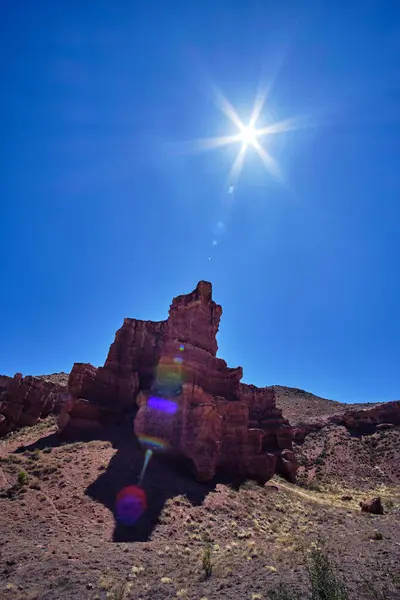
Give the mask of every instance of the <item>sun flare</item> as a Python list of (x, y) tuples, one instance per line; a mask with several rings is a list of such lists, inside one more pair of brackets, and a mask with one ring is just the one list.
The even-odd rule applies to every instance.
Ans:
[(242, 126), (239, 135), (239, 139), (245, 147), (250, 146), (256, 147), (257, 143), (257, 130), (251, 124), (246, 127), (247, 126)]
[(310, 126), (308, 119), (287, 119), (275, 122), (271, 121), (267, 125), (257, 128), (256, 126), (264, 109), (267, 93), (267, 88), (261, 89), (256, 97), (251, 115), (247, 125), (242, 121), (234, 107), (218, 88), (213, 87), (215, 103), (224, 114), (237, 128), (237, 132), (231, 135), (207, 138), (184, 143), (183, 147), (186, 152), (194, 152), (210, 150), (234, 143), (240, 142), (241, 146), (231, 168), (227, 182), (227, 190), (232, 193), (242, 170), (247, 150), (252, 147), (259, 156), (268, 172), (277, 179), (283, 179), (278, 162), (264, 147), (259, 138), (275, 135)]

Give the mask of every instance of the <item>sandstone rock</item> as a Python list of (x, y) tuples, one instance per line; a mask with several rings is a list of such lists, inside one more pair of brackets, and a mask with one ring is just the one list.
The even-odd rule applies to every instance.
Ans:
[(59, 428), (60, 434), (63, 439), (84, 439), (88, 436), (98, 435), (102, 432), (103, 424), (98, 421), (93, 421), (86, 419), (73, 418), (68, 415), (63, 415), (59, 420)]
[(377, 405), (363, 409), (351, 409), (343, 413), (339, 413), (328, 417), (296, 423), (293, 428), (294, 440), (296, 444), (301, 444), (309, 433), (319, 430), (327, 426), (332, 424), (345, 427), (349, 430), (361, 434), (370, 434), (376, 431), (388, 429), (400, 425), (400, 401), (394, 401)]
[[(200, 281), (193, 292), (173, 298), (167, 321), (154, 322), (125, 318), (111, 345), (104, 366), (97, 368), (88, 363), (75, 363), (68, 379), (69, 397), (58, 407), (60, 432), (64, 437), (90, 434), (99, 435), (103, 426), (118, 414), (120, 419), (134, 419), (134, 431), (142, 442), (155, 451), (160, 450), (187, 459), (200, 481), (209, 481), (221, 469), (265, 483), (277, 471), (292, 481), (295, 477), (296, 465), (292, 450), (293, 430), (276, 405), (276, 394), (273, 388), (259, 388), (241, 383), (242, 368), (229, 368), (224, 360), (218, 358), (216, 337), (223, 308), (213, 301), (211, 283)], [(24, 388), (25, 379), (14, 381), (13, 402), (4, 404), (17, 420), (32, 423), (43, 413), (56, 406), (54, 399), (44, 401), (39, 392), (42, 382), (29, 381), (28, 388)], [(8, 418), (0, 394), (0, 414)]]
[(277, 471), (291, 482), (296, 482), (296, 474), (297, 468), (295, 455), (293, 451), (286, 449), (281, 452), (278, 462), (277, 467)]
[(279, 492), (279, 488), (277, 485), (273, 485), (266, 483), (264, 486), (264, 490), (269, 493), (275, 493)]
[(7, 421), (6, 417), (2, 414), (0, 414), (0, 437), (6, 433), (7, 429)]
[(75, 363), (69, 376), (68, 383), (68, 390), (72, 397), (80, 398), (91, 399), (91, 393), (93, 389), (97, 372), (97, 368), (89, 363)]
[(361, 510), (363, 512), (365, 512), (374, 514), (378, 514), (380, 515), (384, 513), (383, 508), (380, 497), (377, 497), (365, 502), (360, 502)]
[[(273, 476), (277, 469), (291, 480), (295, 477), (296, 468), (294, 454), (284, 454), (282, 450), (292, 451), (292, 429), (276, 406), (274, 390), (241, 384), (242, 368), (230, 369), (223, 360), (215, 357), (217, 347), (215, 340), (222, 309), (211, 300), (211, 285), (201, 281), (193, 293), (176, 298), (171, 305), (169, 320), (159, 329), (160, 334), (155, 343), (147, 345), (158, 350), (153, 353), (154, 374), (148, 390), (142, 389), (137, 399), (139, 410), (135, 419), (135, 432), (139, 438), (153, 437), (163, 441), (163, 447), (174, 453), (190, 459), (199, 480), (210, 480), (219, 468), (264, 482)], [(149, 371), (142, 363), (138, 378), (142, 382), (150, 382)], [(120, 348), (119, 355), (125, 352)]]
[[(201, 281), (191, 294), (179, 296), (173, 300), (167, 321), (153, 322), (126, 318), (116, 334), (103, 367), (98, 368), (82, 363), (75, 364), (69, 377), (69, 390), (72, 397), (84, 399), (101, 411), (113, 409), (121, 412), (137, 410), (134, 425), (136, 435), (141, 439), (153, 439), (153, 449), (161, 449), (190, 460), (199, 480), (210, 480), (218, 469), (227, 470), (265, 482), (275, 473), (276, 469), (292, 478), (294, 471), (289, 455), (282, 457), (282, 450), (292, 450), (292, 429), (277, 407), (274, 390), (241, 384), (242, 368), (229, 368), (224, 360), (216, 357), (217, 348), (216, 337), (223, 309), (213, 301), (211, 284)], [(62, 418), (60, 428), (72, 429), (76, 411), (88, 408), (74, 404), (68, 423)], [(94, 421), (101, 422), (101, 416), (97, 415)]]
[(378, 431), (392, 429), (395, 425), (392, 423), (381, 423), (376, 426), (376, 428)]
[(101, 411), (98, 407), (91, 403), (87, 400), (80, 398), (75, 400), (74, 400), (69, 414), (71, 418), (84, 419), (91, 421), (101, 421)]
[(23, 377), (19, 372), (13, 378), (5, 376), (0, 376), (0, 436), (5, 434), (19, 427), (26, 426), (31, 426), (37, 423), (38, 420), (47, 416), (51, 413), (55, 413), (59, 412), (67, 401), (69, 395), (65, 387), (36, 377), (30, 376)]
[(168, 321), (169, 337), (178, 340), (183, 343), (188, 342), (194, 346), (203, 350), (216, 357), (217, 348), (216, 335), (218, 331), (220, 319), (222, 314), (222, 308), (212, 300), (212, 287), (209, 282), (201, 281), (193, 292), (189, 294), (176, 297), (173, 301), (170, 308)]
[(370, 433), (374, 431), (379, 424), (388, 423), (394, 425), (400, 425), (400, 401), (395, 402), (389, 402), (364, 409), (350, 410), (340, 415), (334, 415), (328, 420), (336, 424), (343, 425), (349, 429), (357, 431), (359, 433)]

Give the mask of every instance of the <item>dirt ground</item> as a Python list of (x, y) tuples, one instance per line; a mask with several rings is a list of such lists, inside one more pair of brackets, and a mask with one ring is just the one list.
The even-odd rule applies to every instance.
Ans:
[[(328, 482), (322, 479), (317, 489), (307, 489), (275, 478), (262, 488), (249, 481), (241, 485), (222, 479), (207, 485), (197, 483), (184, 468), (161, 457), (151, 459), (143, 482), (148, 508), (133, 526), (124, 526), (114, 518), (116, 494), (129, 485), (137, 483), (145, 456), (130, 428), (108, 431), (104, 440), (64, 443), (55, 435), (55, 423), (50, 418), (34, 427), (12, 434), (0, 441), (0, 600), (98, 600), (108, 598), (116, 600), (152, 600), (178, 598), (193, 600), (217, 599), (264, 600), (280, 581), (285, 581), (295, 590), (306, 591), (306, 566), (311, 545), (316, 542), (322, 545), (346, 582), (353, 598), (400, 599), (400, 586), (396, 589), (396, 573), (400, 573), (400, 485), (371, 479), (359, 486), (356, 479), (342, 484), (339, 473)], [(359, 500), (381, 495), (385, 510), (384, 516), (360, 513)], [(206, 578), (204, 558), (209, 558), (211, 571)]]

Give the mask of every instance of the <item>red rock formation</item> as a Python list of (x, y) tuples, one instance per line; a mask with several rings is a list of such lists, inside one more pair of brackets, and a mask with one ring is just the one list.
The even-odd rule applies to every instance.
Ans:
[(168, 320), (160, 322), (151, 322), (126, 319), (116, 335), (103, 367), (97, 369), (89, 364), (76, 363), (69, 377), (69, 387), (74, 407), (67, 416), (63, 416), (61, 426), (66, 431), (81, 427), (85, 419), (75, 413), (83, 397), (100, 410), (87, 419), (89, 429), (101, 423), (103, 411), (137, 411), (134, 427), (139, 438), (153, 438), (153, 448), (160, 447), (191, 460), (198, 478), (205, 481), (211, 479), (218, 469), (225, 469), (266, 482), (277, 470), (293, 480), (296, 468), (292, 447), (292, 429), (277, 407), (274, 390), (241, 384), (242, 368), (228, 368), (225, 361), (216, 357), (217, 348), (216, 337), (223, 309), (213, 301), (211, 283), (201, 281), (192, 293), (176, 297), (171, 304)]
[(376, 405), (363, 409), (351, 409), (345, 412), (332, 415), (328, 417), (296, 423), (293, 429), (294, 435), (294, 440), (297, 444), (301, 444), (309, 433), (320, 430), (328, 425), (333, 424), (343, 426), (352, 431), (362, 434), (366, 434), (373, 433), (375, 430), (386, 429), (400, 424), (400, 401), (394, 401)]
[(255, 385), (239, 384), (239, 396), (246, 403), (249, 408), (249, 426), (263, 430), (263, 437), (262, 448), (264, 452), (272, 453), (276, 458), (276, 471), (283, 475), (291, 481), (295, 481), (296, 471), (296, 464), (295, 455), (291, 452), (293, 440), (293, 430), (288, 421), (283, 418), (281, 410), (276, 407), (276, 394), (273, 388), (257, 388)]
[(66, 387), (31, 376), (22, 377), (21, 373), (17, 373), (13, 378), (5, 376), (0, 376), (0, 436), (4, 435), (9, 432), (21, 426), (31, 426), (37, 423), (39, 418), (47, 416), (51, 413), (59, 413), (69, 397), (68, 391)]

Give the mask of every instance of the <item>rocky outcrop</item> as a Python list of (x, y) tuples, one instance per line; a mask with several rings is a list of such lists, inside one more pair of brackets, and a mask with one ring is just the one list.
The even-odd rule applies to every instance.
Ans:
[(382, 515), (384, 512), (382, 504), (381, 499), (380, 497), (376, 497), (372, 499), (367, 501), (361, 501), (360, 504), (361, 510), (362, 512), (366, 512), (372, 514)]
[(271, 453), (275, 456), (276, 464), (276, 471), (284, 476), (291, 481), (295, 481), (296, 473), (296, 461), (293, 452), (291, 452), (293, 440), (293, 430), (287, 419), (283, 418), (281, 410), (276, 407), (276, 394), (273, 388), (269, 387), (259, 388), (253, 385), (239, 383), (239, 398), (247, 404), (249, 411), (249, 427), (261, 430), (263, 432), (262, 439), (262, 451)]
[(0, 437), (22, 426), (31, 426), (37, 423), (39, 419), (47, 416), (52, 413), (59, 414), (69, 399), (68, 389), (64, 386), (32, 376), (23, 377), (19, 372), (14, 377), (0, 376)]
[(296, 423), (293, 428), (294, 440), (296, 444), (302, 444), (309, 433), (319, 430), (327, 426), (332, 424), (345, 427), (350, 431), (359, 434), (370, 434), (383, 429), (388, 429), (394, 426), (400, 425), (400, 401), (393, 401), (366, 408), (351, 409), (328, 417)]
[(400, 425), (400, 401), (394, 401), (376, 405), (370, 408), (354, 410), (351, 410), (339, 415), (333, 415), (329, 420), (333, 423), (344, 426), (348, 429), (363, 434), (371, 433), (375, 431), (378, 425), (383, 424)]
[[(135, 416), (134, 427), (136, 434), (145, 446), (189, 459), (199, 480), (211, 480), (217, 470), (226, 470), (265, 482), (277, 471), (294, 481), (296, 468), (292, 445), (292, 429), (277, 407), (274, 390), (241, 384), (242, 368), (229, 368), (224, 360), (216, 357), (217, 349), (216, 336), (223, 309), (212, 300), (212, 288), (210, 283), (201, 281), (192, 293), (176, 297), (172, 302), (167, 320), (159, 322), (143, 321), (127, 318), (117, 332), (103, 367), (96, 368), (89, 364), (75, 363), (69, 378), (69, 389), (71, 396), (71, 410), (60, 418), (60, 428), (65, 436), (84, 427), (85, 418), (89, 429), (97, 427), (113, 414)], [(83, 402), (87, 402), (97, 410), (92, 414)], [(80, 414), (83, 408), (86, 416)]]

